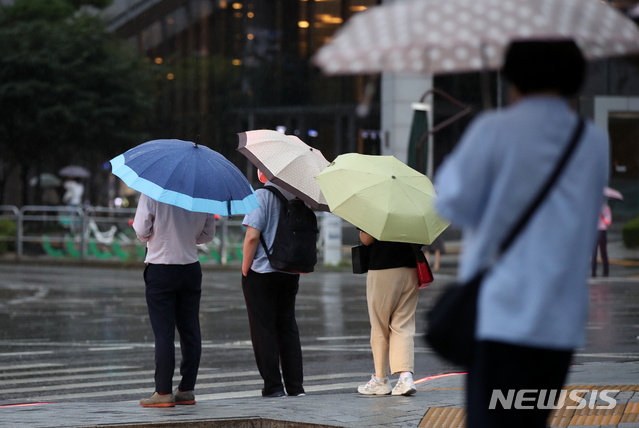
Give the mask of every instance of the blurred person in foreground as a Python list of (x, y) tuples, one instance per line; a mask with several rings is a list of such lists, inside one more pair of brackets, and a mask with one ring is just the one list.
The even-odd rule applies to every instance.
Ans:
[[(188, 211), (182, 208), (156, 201), (146, 195), (141, 194), (133, 223), (133, 227), (139, 239), (147, 244), (146, 266), (144, 273), (146, 288), (146, 298), (151, 325), (155, 336), (155, 391), (150, 398), (141, 400), (140, 405), (144, 407), (169, 407), (195, 404), (194, 390), (201, 356), (201, 336), (199, 318), (202, 274), (197, 252), (197, 245), (211, 242), (215, 234), (215, 215), (206, 213)], [(182, 378), (177, 388), (173, 391), (172, 382), (175, 365), (175, 332), (176, 326), (180, 336), (180, 348), (182, 356), (180, 371)]]
[[(525, 404), (531, 409), (505, 409), (499, 402), (491, 411), (490, 404), (496, 391), (506, 397), (512, 389), (517, 393), (525, 389), (546, 390), (545, 405), (552, 390), (559, 394), (565, 379), (574, 349), (585, 345), (589, 289), (587, 283), (588, 263), (594, 245), (603, 189), (608, 177), (608, 140), (606, 134), (588, 122), (573, 154), (554, 186), (506, 253), (483, 279), (479, 293), (474, 355), (467, 379), (467, 427), (545, 427), (551, 409), (539, 409), (537, 394), (528, 392)], [(438, 193), (437, 208), (442, 216), (463, 227), (464, 247), (459, 274), (460, 281), (468, 281), (481, 269), (486, 267), (509, 231), (538, 193), (566, 148), (578, 122), (577, 114), (571, 110), (568, 99), (578, 94), (585, 72), (585, 61), (577, 46), (570, 41), (552, 42), (513, 42), (506, 53), (503, 73), (510, 83), (511, 106), (502, 110), (486, 112), (473, 121), (457, 146), (438, 171), (436, 182)]]

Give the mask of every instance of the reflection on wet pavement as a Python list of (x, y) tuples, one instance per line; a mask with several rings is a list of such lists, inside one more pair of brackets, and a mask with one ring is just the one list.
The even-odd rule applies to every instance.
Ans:
[[(136, 400), (153, 390), (153, 338), (145, 302), (142, 269), (112, 269), (1, 265), (0, 274), (0, 404), (49, 400), (109, 401)], [(309, 390), (353, 393), (357, 385), (365, 382), (373, 370), (365, 292), (365, 276), (342, 272), (317, 272), (302, 276), (297, 302), (297, 317), (302, 339), (306, 384)], [(197, 390), (211, 399), (260, 394), (261, 382), (255, 365), (238, 271), (204, 271), (200, 318), (203, 337), (203, 355)], [(578, 351), (577, 362), (639, 360), (638, 340), (639, 330), (639, 280), (595, 282), (591, 286), (591, 306), (587, 348)], [(430, 354), (420, 335), (416, 340), (416, 378), (457, 370)], [(417, 315), (417, 332), (424, 332), (424, 314), (451, 278), (439, 274), (435, 284), (421, 292)]]

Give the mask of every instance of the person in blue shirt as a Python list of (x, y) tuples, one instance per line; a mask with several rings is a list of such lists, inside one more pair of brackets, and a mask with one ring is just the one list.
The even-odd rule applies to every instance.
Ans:
[[(467, 427), (545, 427), (550, 410), (539, 408), (536, 393), (527, 393), (525, 403), (533, 409), (505, 409), (498, 402), (495, 409), (489, 408), (496, 392), (507, 394), (509, 390), (561, 390), (573, 351), (585, 345), (589, 290), (587, 283), (589, 259), (594, 245), (603, 189), (607, 180), (609, 152), (607, 134), (588, 122), (575, 151), (555, 185), (509, 249), (483, 279), (479, 294), (474, 354), (467, 379)], [(459, 281), (467, 281), (489, 264), (507, 234), (540, 190), (568, 144), (578, 122), (578, 116), (571, 108), (568, 99), (578, 94), (585, 72), (585, 61), (577, 46), (571, 41), (524, 41), (512, 43), (506, 53), (503, 74), (511, 84), (511, 104), (505, 109), (483, 113), (473, 121), (452, 153), (444, 162), (436, 175), (437, 209), (442, 216), (463, 229), (464, 249), (459, 268)]]
[[(247, 228), (243, 247), (242, 286), (248, 314), (251, 338), (257, 366), (264, 383), (262, 397), (275, 398), (289, 396), (304, 396), (303, 379), (303, 364), (299, 331), (295, 316), (295, 304), (299, 286), (300, 274), (280, 271), (272, 267), (265, 251), (260, 242), (260, 236), (264, 237), (266, 245), (271, 248), (275, 239), (282, 202), (270, 191), (259, 188), (256, 193), (260, 206), (245, 216), (242, 224)], [(258, 170), (258, 178), (263, 183), (276, 188), (289, 200), (294, 199), (294, 195), (273, 183), (269, 182), (264, 174)]]

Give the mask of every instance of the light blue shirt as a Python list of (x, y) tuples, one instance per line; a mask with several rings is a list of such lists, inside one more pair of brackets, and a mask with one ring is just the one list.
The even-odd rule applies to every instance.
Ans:
[[(479, 295), (476, 337), (481, 340), (492, 340), (527, 346), (572, 350), (585, 344), (589, 289), (587, 283), (588, 262), (594, 245), (603, 190), (608, 178), (609, 147), (607, 135), (591, 123), (587, 123), (580, 142), (554, 187), (504, 256), (484, 279)], [(459, 276), (460, 281), (471, 279), (481, 268), (488, 266), (505, 236), (533, 199), (549, 176), (567, 145), (577, 123), (577, 117), (564, 99), (548, 96), (526, 97), (504, 110), (481, 114), (468, 128), (457, 147), (442, 165), (436, 177), (437, 208), (441, 215), (463, 228), (464, 248), (460, 263)]]
[(148, 251), (145, 259), (145, 263), (180, 265), (191, 264), (199, 261), (197, 254), (197, 244), (203, 244), (212, 241), (215, 235), (215, 217), (212, 213), (192, 212), (176, 206), (156, 201), (145, 194), (141, 194), (133, 223), (133, 227), (139, 239), (143, 242), (147, 242)]
[[(277, 228), (282, 203), (278, 197), (268, 190), (258, 189), (255, 193), (260, 206), (252, 211), (244, 217), (243, 225), (252, 227), (260, 231), (268, 247), (271, 248), (273, 244)], [(270, 264), (261, 242), (259, 242), (257, 248), (251, 268), (255, 272), (262, 273), (279, 272), (290, 273), (274, 269)], [(270, 182), (266, 182), (268, 186), (272, 186), (278, 189), (286, 199), (290, 200), (295, 197), (293, 194)]]

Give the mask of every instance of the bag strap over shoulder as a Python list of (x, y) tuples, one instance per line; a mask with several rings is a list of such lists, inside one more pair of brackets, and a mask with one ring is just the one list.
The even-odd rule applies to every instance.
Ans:
[[(268, 191), (272, 193), (282, 202), (283, 206), (281, 209), (285, 209), (284, 208), (288, 202), (288, 201), (280, 191), (273, 186), (266, 185), (261, 188)], [(271, 260), (271, 253), (270, 253), (263, 235), (264, 234), (260, 233), (260, 241), (270, 263)]]
[(469, 283), (481, 283), (480, 279), (489, 272), (492, 268), (506, 252), (519, 234), (525, 227), (530, 219), (541, 204), (557, 180), (571, 156), (581, 138), (585, 125), (584, 119), (578, 115), (578, 121), (570, 140), (567, 146), (552, 172), (534, 199), (530, 204), (502, 242), (495, 256), (489, 265), (477, 271)]
[(269, 191), (279, 198), (284, 204), (288, 203), (288, 199), (276, 188), (273, 186), (271, 186), (266, 185), (261, 188)]
[(514, 241), (518, 234), (523, 230), (534, 213), (544, 200), (562, 172), (580, 140), (582, 134), (585, 127), (584, 119), (578, 115), (578, 122), (568, 144), (561, 157), (557, 163), (552, 173), (548, 178), (541, 189), (520, 218), (515, 224), (499, 248), (496, 259), (500, 258), (508, 249)]

